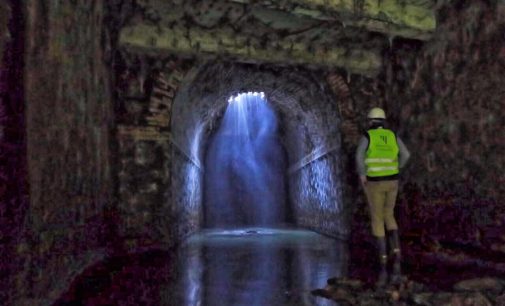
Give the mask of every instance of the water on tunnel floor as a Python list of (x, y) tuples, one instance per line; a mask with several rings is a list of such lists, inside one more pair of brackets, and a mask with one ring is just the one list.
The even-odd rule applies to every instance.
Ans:
[(296, 229), (242, 228), (231, 230), (206, 230), (189, 238), (179, 250), (176, 261), (177, 271), (174, 271), (173, 283), (163, 292), (163, 305), (238, 306), (245, 305), (250, 306), (315, 305), (319, 306), (336, 305), (335, 302), (310, 295), (311, 290), (324, 287), (328, 278), (344, 275), (347, 262), (346, 248), (343, 242), (309, 231)]

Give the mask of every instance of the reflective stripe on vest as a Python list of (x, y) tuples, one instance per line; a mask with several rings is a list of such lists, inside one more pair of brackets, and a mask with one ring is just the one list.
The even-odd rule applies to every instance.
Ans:
[(385, 158), (369, 158), (365, 159), (365, 161), (366, 164), (375, 163), (392, 163), (396, 160), (393, 159)]
[(369, 138), (370, 142), (366, 154), (365, 165), (366, 163), (367, 176), (372, 177), (378, 177), (394, 175), (399, 173), (398, 162), (398, 157), (399, 149), (394, 132), (388, 129), (380, 128), (376, 129), (372, 129), (368, 131)]

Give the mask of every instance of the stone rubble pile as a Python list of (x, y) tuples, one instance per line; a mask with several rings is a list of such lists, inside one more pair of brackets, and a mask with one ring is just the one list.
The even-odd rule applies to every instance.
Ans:
[(322, 297), (336, 301), (342, 305), (378, 306), (383, 305), (393, 305), (397, 306), (410, 305), (435, 306), (505, 306), (505, 279), (491, 278), (479, 278), (464, 280), (455, 284), (452, 291), (431, 291), (424, 285), (405, 278), (399, 285), (391, 285), (383, 289), (376, 289), (368, 286), (360, 280), (343, 278), (332, 278), (327, 281), (327, 286), (322, 289), (317, 289), (312, 291), (313, 295)]

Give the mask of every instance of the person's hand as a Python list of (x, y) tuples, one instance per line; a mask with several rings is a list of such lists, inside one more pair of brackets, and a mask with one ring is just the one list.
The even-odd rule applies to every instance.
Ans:
[(360, 181), (363, 187), (365, 187), (367, 183), (367, 179), (366, 175), (360, 175)]

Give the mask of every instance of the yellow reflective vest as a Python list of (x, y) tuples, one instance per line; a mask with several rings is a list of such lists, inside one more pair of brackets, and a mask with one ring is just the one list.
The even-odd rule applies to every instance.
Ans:
[(399, 147), (396, 140), (396, 136), (393, 131), (383, 128), (378, 128), (376, 129), (371, 129), (367, 131), (369, 138), (369, 144), (366, 152), (365, 163), (367, 176), (372, 177), (381, 177), (395, 175), (399, 173), (399, 166), (398, 161)]

